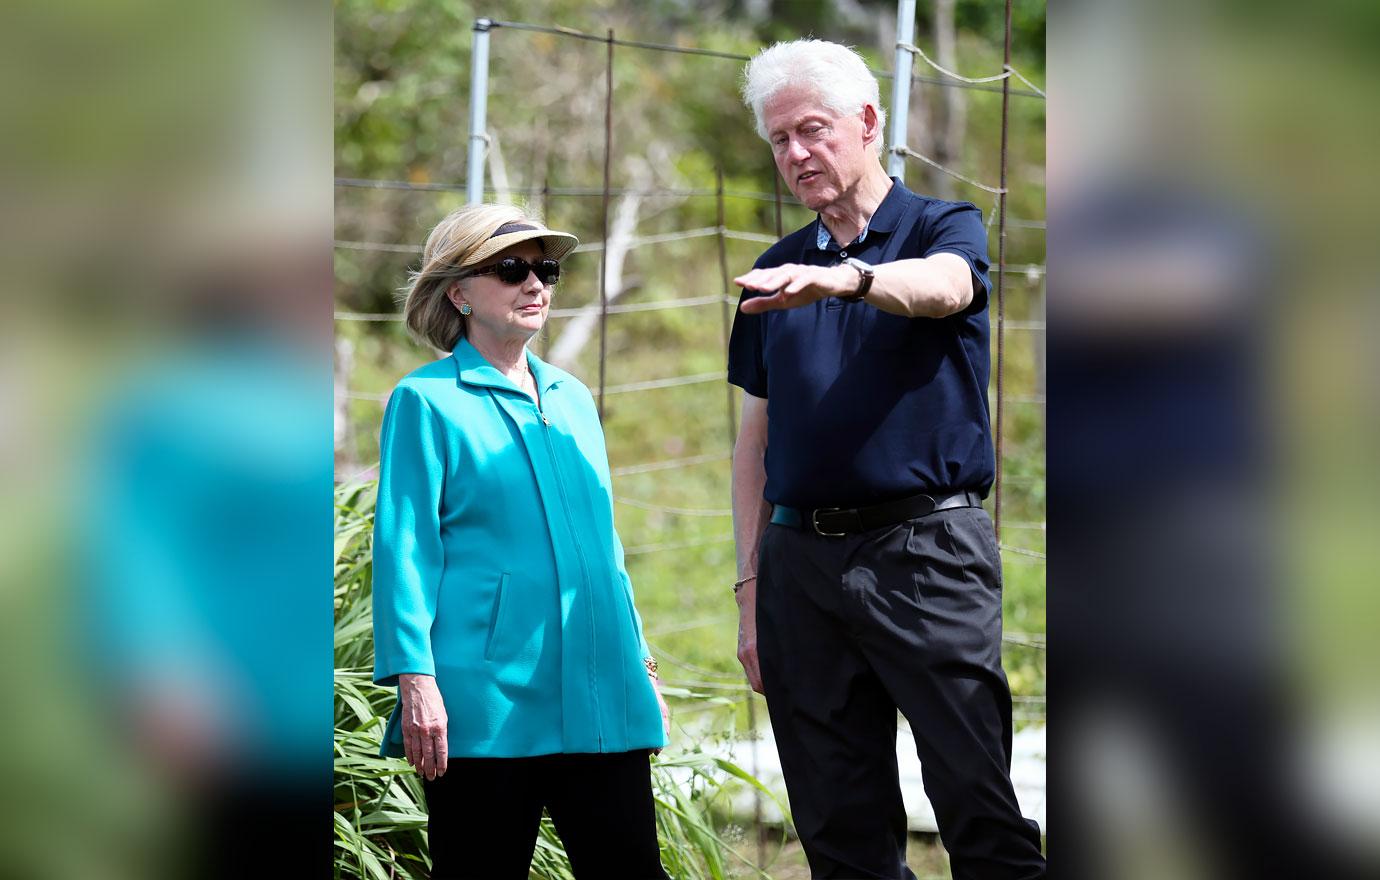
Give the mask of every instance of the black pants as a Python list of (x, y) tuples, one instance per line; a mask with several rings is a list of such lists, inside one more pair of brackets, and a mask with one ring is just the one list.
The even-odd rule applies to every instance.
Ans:
[(761, 543), (757, 595), (758, 649), (764, 688), (796, 827), (815, 878), (914, 878), (905, 863), (907, 828), (895, 754), (897, 709), (909, 720), (922, 764), (923, 779), (956, 880), (1044, 877), (1038, 825), (1021, 817), (1010, 779), (1011, 700), (1000, 657), (1002, 611), (999, 558), (990, 518), (981, 508), (958, 508), (857, 535), (830, 537), (777, 525), (768, 526)]
[(659, 856), (647, 751), (609, 754), (568, 754), (506, 759), (451, 759), (446, 774), (434, 781), (423, 781), (430, 821), (428, 825), (434, 880), (506, 880), (527, 880), (543, 809), (547, 809), (563, 842), (576, 877), (603, 880), (667, 880)]

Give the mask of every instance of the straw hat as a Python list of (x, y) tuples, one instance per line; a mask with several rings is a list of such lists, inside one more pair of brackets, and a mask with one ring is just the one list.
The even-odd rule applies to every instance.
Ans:
[(505, 222), (461, 263), (461, 267), (470, 267), (480, 265), (496, 254), (516, 244), (535, 239), (540, 239), (546, 258), (560, 260), (572, 251), (579, 243), (575, 236), (565, 232), (551, 230), (532, 220)]

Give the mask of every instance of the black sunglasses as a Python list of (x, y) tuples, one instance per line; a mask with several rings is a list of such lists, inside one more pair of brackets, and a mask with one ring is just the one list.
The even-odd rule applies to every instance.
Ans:
[(489, 274), (496, 274), (499, 280), (506, 284), (513, 285), (520, 284), (527, 279), (529, 272), (534, 272), (543, 285), (554, 285), (560, 277), (560, 263), (552, 259), (542, 259), (534, 263), (529, 263), (526, 259), (518, 257), (506, 257), (501, 260), (488, 266), (472, 270), (467, 274), (475, 276)]

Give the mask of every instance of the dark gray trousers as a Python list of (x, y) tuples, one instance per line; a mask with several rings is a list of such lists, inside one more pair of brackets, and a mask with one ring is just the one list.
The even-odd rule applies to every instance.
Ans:
[(1011, 753), (1011, 699), (1000, 657), (1002, 611), (1000, 561), (991, 520), (981, 508), (957, 508), (862, 534), (832, 537), (770, 524), (761, 541), (756, 603), (759, 659), (767, 702), (797, 830), (815, 878), (914, 878), (905, 863), (906, 823), (895, 755), (898, 708), (910, 723), (922, 765), (924, 788), (934, 807), (955, 880), (1044, 877), (1038, 825), (1021, 817), (1009, 776)]

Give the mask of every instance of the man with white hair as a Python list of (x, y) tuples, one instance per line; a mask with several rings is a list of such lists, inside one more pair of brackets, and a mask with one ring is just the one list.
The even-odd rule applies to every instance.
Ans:
[(772, 46), (753, 59), (746, 69), (744, 96), (791, 192), (819, 217), (769, 248), (737, 282), (744, 290), (730, 345), (729, 381), (745, 390), (741, 429), (734, 455), (733, 504), (738, 557), (739, 656), (753, 688), (766, 696), (798, 832), (815, 877), (908, 878), (906, 821), (895, 756), (897, 709), (909, 720), (922, 763), (925, 784), (956, 878), (1034, 878), (1046, 875), (1038, 825), (1022, 817), (1010, 781), (1011, 699), (1001, 663), (1001, 563), (991, 520), (980, 505), (995, 477), (986, 391), (989, 372), (986, 231), (977, 207), (915, 195), (881, 168), (884, 120), (877, 83), (858, 54), (839, 44), (804, 40)]

